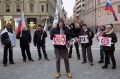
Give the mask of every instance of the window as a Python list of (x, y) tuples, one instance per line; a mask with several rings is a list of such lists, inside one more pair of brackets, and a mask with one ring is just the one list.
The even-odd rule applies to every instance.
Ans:
[(44, 5), (42, 5), (42, 12), (44, 12)]
[(120, 13), (120, 5), (118, 5), (118, 13)]
[(46, 4), (46, 12), (48, 12), (48, 4)]
[(29, 4), (30, 8), (30, 12), (34, 12), (34, 3), (31, 3)]
[(10, 12), (10, 4), (8, 3), (6, 3), (6, 12)]
[(21, 4), (20, 0), (17, 0), (16, 3), (16, 12), (21, 12)]
[(100, 17), (102, 13), (102, 11), (100, 10), (98, 10), (98, 17)]
[(82, 4), (82, 7), (85, 7), (85, 4)]

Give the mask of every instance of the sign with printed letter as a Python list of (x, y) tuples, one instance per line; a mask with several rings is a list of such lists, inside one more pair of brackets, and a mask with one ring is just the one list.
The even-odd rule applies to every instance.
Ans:
[(53, 42), (54, 40), (54, 45), (66, 45), (66, 35), (56, 35), (55, 34), (54, 38)]
[(89, 35), (82, 35), (84, 36), (79, 36), (79, 39), (80, 43), (89, 43), (88, 36)]
[(112, 43), (111, 42), (112, 39), (108, 37), (100, 37), (99, 42), (100, 45), (107, 46), (111, 46)]

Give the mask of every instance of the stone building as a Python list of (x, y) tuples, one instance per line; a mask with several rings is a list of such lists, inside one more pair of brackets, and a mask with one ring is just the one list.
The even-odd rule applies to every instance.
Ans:
[[(24, 11), (25, 19), (27, 26), (31, 26), (36, 25), (40, 23), (44, 23), (45, 22), (45, 18), (48, 17), (49, 17), (48, 22), (49, 20), (49, 24), (54, 16), (56, 8), (56, 0), (0, 0), (0, 28), (1, 28), (8, 22), (12, 22), (13, 25), (17, 26), (17, 22), (19, 19), (23, 11)], [(34, 27), (29, 27), (32, 28)]]

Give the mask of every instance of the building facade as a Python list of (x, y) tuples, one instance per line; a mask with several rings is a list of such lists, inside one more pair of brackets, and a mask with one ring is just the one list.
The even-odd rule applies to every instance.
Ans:
[(120, 25), (120, 0), (111, 0), (113, 8), (118, 19), (118, 21), (114, 21), (114, 17), (113, 16), (110, 12), (105, 10), (106, 1), (108, 0), (86, 0), (85, 3), (85, 10), (84, 17), (84, 21), (87, 25), (91, 27), (95, 27), (97, 25), (101, 25), (102, 24), (103, 25), (108, 24), (112, 24), (110, 23), (114, 24), (114, 27), (116, 31), (120, 31), (119, 27)]
[(29, 27), (29, 25), (32, 26), (38, 24), (42, 22), (44, 22), (46, 17), (49, 17), (49, 19), (54, 17), (56, 6), (56, 0), (0, 0), (0, 27), (1, 25), (0, 29), (1, 28), (8, 22), (12, 22), (15, 26), (17, 25), (17, 21), (18, 21), (23, 11), (24, 11), (24, 12), (26, 23)]

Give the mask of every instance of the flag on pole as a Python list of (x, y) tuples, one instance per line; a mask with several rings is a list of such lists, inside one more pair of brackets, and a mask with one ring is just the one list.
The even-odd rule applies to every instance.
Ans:
[(25, 28), (27, 31), (26, 23), (25, 25), (24, 13), (22, 13), (22, 14), (19, 21), (18, 22), (18, 26), (16, 30), (16, 34), (22, 31), (22, 28)]
[(108, 11), (113, 14), (115, 22), (116, 21), (118, 21), (118, 19), (112, 6), (112, 4), (110, 0), (107, 0), (105, 8), (106, 11)]

